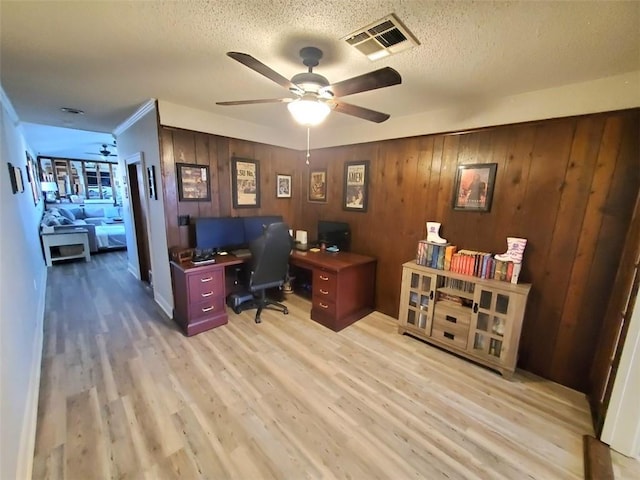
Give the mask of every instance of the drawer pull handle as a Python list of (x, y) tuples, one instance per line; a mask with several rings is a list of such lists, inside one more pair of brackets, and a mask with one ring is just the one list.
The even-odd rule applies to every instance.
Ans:
[(457, 318), (449, 315), (446, 315), (445, 318), (446, 321), (453, 323), (457, 323)]
[(207, 293), (203, 293), (200, 295), (204, 298), (208, 297), (212, 295), (213, 295), (213, 291), (211, 291)]
[(200, 279), (201, 283), (206, 283), (213, 280), (213, 277), (206, 277), (208, 278), (204, 278)]
[(324, 309), (328, 309), (329, 307), (329, 306), (321, 302), (320, 301), (319, 306)]
[(444, 337), (451, 340), (454, 340), (455, 335), (447, 332), (444, 332)]
[(329, 292), (322, 289), (320, 289), (320, 293), (324, 295), (328, 295), (329, 293)]
[(319, 278), (324, 281), (328, 281), (329, 279), (329, 277), (321, 275), (320, 274)]
[(210, 311), (214, 309), (214, 306), (210, 306), (210, 307), (203, 308), (201, 309), (203, 313), (205, 313)]

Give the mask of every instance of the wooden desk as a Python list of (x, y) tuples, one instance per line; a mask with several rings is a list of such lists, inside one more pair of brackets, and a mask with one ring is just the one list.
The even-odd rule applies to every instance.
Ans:
[[(306, 252), (294, 251), (289, 259), (291, 265), (311, 271), (312, 279), (312, 300), (311, 319), (335, 331), (339, 331), (371, 312), (374, 306), (375, 279), (376, 259), (348, 252), (331, 253), (327, 252)], [(251, 259), (227, 255), (215, 257), (216, 263), (198, 266), (189, 262), (183, 263), (171, 262), (171, 266), (174, 296), (174, 318), (188, 337), (227, 323), (228, 319), (225, 303), (227, 293), (225, 268), (241, 264)]]
[(302, 268), (312, 271), (312, 300), (311, 319), (337, 332), (373, 311), (375, 286), (376, 262), (375, 258), (348, 252), (331, 253), (327, 252), (294, 251), (290, 258), (290, 264)]
[(174, 319), (188, 337), (227, 323), (228, 319), (225, 303), (226, 295), (226, 286), (225, 267), (244, 263), (244, 259), (237, 258), (231, 255), (225, 256), (216, 256), (216, 263), (198, 266), (190, 262), (183, 263), (171, 262), (171, 267), (174, 298)]

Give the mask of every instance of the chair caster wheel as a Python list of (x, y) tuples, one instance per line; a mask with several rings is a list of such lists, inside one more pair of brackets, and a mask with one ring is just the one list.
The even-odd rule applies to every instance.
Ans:
[(255, 323), (257, 324), (261, 323), (261, 318), (257, 317), (256, 319), (255, 317)]
[(236, 314), (240, 314), (241, 312), (242, 311), (238, 308), (233, 308), (233, 312)]
[(288, 309), (284, 309), (283, 312), (285, 315), (289, 313)]

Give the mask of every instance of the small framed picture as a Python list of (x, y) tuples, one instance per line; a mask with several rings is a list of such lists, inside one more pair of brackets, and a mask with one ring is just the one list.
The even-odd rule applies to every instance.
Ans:
[(316, 202), (325, 203), (327, 200), (327, 173), (326, 169), (317, 169), (315, 170), (311, 170), (309, 174), (308, 202)]
[(276, 198), (292, 198), (292, 176), (283, 174), (277, 174), (276, 187)]
[(366, 212), (368, 201), (368, 188), (369, 161), (357, 161), (353, 162), (346, 162), (344, 169), (343, 200), (343, 209), (349, 211)]
[(251, 160), (239, 158), (232, 158), (232, 186), (233, 208), (256, 208), (260, 207), (259, 170), (259, 162), (256, 160)]
[[(176, 166), (177, 170), (179, 201), (210, 201), (211, 197), (210, 188), (209, 167), (195, 164), (177, 163)], [(155, 178), (155, 171), (153, 175)]]
[(490, 211), (495, 181), (497, 163), (488, 163), (486, 164), (458, 165), (457, 169), (452, 202), (454, 210), (467, 211), (486, 212)]
[(156, 166), (152, 165), (148, 167), (147, 168), (149, 188), (149, 195), (150, 199), (158, 200), (157, 199), (157, 195), (155, 175), (155, 167)]

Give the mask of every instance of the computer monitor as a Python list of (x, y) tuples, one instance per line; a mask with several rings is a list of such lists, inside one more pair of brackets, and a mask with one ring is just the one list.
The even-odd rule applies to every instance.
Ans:
[(273, 215), (269, 216), (255, 216), (243, 217), (245, 243), (249, 243), (262, 235), (265, 226), (283, 221), (282, 216)]
[(196, 248), (202, 250), (213, 250), (217, 251), (230, 249), (234, 247), (243, 246), (246, 242), (244, 232), (244, 226), (242, 218), (238, 217), (201, 217), (195, 219)]
[(349, 224), (345, 222), (329, 221), (320, 220), (318, 223), (318, 243), (325, 243), (329, 246), (336, 246), (343, 251), (350, 251), (350, 229)]

